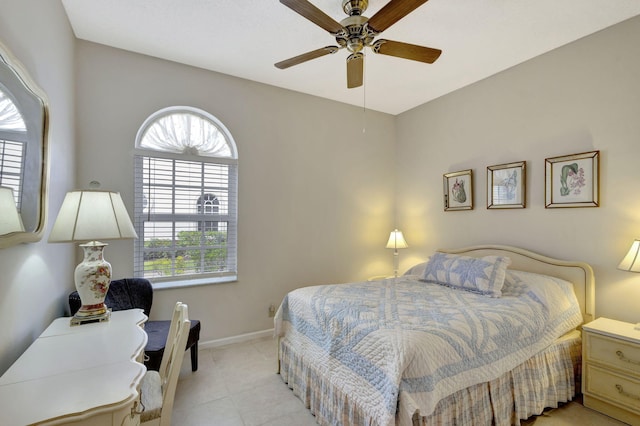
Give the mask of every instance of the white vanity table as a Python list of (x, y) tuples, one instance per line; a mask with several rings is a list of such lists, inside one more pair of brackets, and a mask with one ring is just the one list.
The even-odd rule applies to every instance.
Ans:
[(142, 327), (147, 318), (141, 309), (112, 312), (110, 321), (71, 327), (69, 317), (56, 319), (33, 343), (17, 361), (0, 378), (0, 425), (6, 426), (43, 425), (60, 425), (64, 424), (100, 426), (105, 425), (139, 425), (139, 383), (147, 370), (141, 362), (147, 340), (147, 336)]

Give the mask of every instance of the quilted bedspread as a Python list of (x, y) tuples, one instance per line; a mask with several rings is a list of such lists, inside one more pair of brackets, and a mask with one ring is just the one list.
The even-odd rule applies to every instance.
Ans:
[(469, 386), (494, 379), (539, 352), (560, 336), (578, 326), (583, 321), (570, 283), (548, 277), (542, 280), (535, 274), (523, 273), (506, 281), (502, 298), (493, 298), (422, 281), (413, 276), (374, 282), (313, 286), (294, 290), (285, 297), (275, 317), (275, 332), (312, 365), (343, 395), (349, 395), (350, 405), (355, 406), (373, 424), (387, 425), (394, 424), (398, 398), (410, 398), (422, 415), (431, 414), (440, 399)]

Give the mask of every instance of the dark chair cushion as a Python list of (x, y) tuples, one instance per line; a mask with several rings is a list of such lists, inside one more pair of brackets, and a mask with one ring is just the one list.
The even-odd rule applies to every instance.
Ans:
[[(157, 321), (146, 321), (144, 328), (148, 336), (148, 341), (144, 351), (146, 356), (145, 365), (148, 370), (159, 370), (166, 343), (171, 321), (167, 320), (161, 320)], [(191, 320), (190, 329), (186, 345), (185, 350), (191, 349), (192, 372), (197, 370), (197, 344), (199, 340), (201, 326), (199, 320)]]
[(126, 278), (111, 281), (105, 300), (106, 306), (115, 311), (138, 308), (142, 309), (147, 317), (149, 317), (153, 301), (153, 289), (151, 283), (147, 280), (143, 278)]

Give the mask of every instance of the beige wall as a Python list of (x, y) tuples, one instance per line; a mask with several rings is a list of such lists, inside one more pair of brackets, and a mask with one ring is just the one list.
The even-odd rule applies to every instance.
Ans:
[[(174, 105), (187, 105), (203, 109), (220, 119), (231, 132), (239, 150), (239, 217), (238, 282), (155, 292), (151, 317), (168, 318), (176, 299), (188, 303), (191, 317), (202, 320), (201, 340), (207, 341), (273, 328), (273, 320), (267, 316), (269, 304), (279, 305), (286, 292), (299, 286), (362, 279), (391, 270), (391, 253), (383, 248), (392, 226), (395, 120), (393, 116), (371, 112), (366, 113), (366, 132), (362, 133), (363, 109), (87, 42), (78, 42), (78, 184), (85, 187), (92, 179), (101, 182), (103, 188), (120, 191), (131, 212), (133, 203), (133, 168), (132, 155), (136, 133), (146, 118), (159, 109)], [(104, 256), (112, 263), (115, 277), (133, 276), (133, 243), (113, 241)]]
[[(640, 237), (640, 197), (635, 189), (640, 186), (640, 78), (640, 57), (637, 46), (640, 35), (640, 16), (518, 66), (398, 116), (396, 124), (398, 145), (398, 225), (402, 227), (411, 247), (402, 254), (404, 268), (426, 256), (436, 248), (457, 247), (490, 242), (522, 246), (555, 257), (590, 262), (596, 273), (596, 314), (632, 322), (640, 321), (640, 276), (615, 269), (635, 237)], [(601, 204), (600, 208), (544, 209), (544, 158), (593, 150), (601, 151)], [(523, 210), (486, 210), (486, 166), (527, 160), (527, 208)], [(474, 209), (470, 211), (443, 212), (442, 174), (471, 168), (474, 173)]]
[[(391, 271), (391, 252), (382, 248), (396, 218), (411, 247), (401, 254), (402, 269), (423, 259), (437, 247), (455, 247), (490, 242), (523, 246), (553, 256), (591, 262), (597, 277), (597, 315), (638, 322), (639, 276), (615, 269), (634, 237), (640, 236), (639, 200), (632, 189), (640, 183), (637, 161), (639, 152), (640, 60), (635, 43), (640, 37), (639, 17), (533, 60), (396, 117), (370, 112), (363, 118), (362, 109), (85, 42), (75, 41), (59, 1), (1, 0), (0, 39), (17, 56), (48, 95), (51, 107), (51, 164), (49, 221), (43, 242), (0, 249), (0, 373), (14, 361), (53, 318), (65, 312), (67, 293), (73, 289), (72, 271), (81, 254), (72, 244), (46, 244), (49, 230), (66, 191), (97, 179), (107, 188), (122, 192), (129, 209), (132, 205), (132, 149), (136, 131), (145, 118), (158, 109), (171, 105), (189, 105), (207, 110), (222, 120), (232, 133), (240, 151), (239, 282), (157, 292), (152, 317), (166, 317), (175, 299), (189, 303), (191, 316), (203, 320), (203, 342), (271, 328), (266, 307), (279, 302), (288, 290), (304, 285), (354, 280)], [(591, 150), (601, 150), (601, 208), (544, 210), (544, 158)], [(523, 210), (497, 211), (485, 209), (485, 166), (526, 159), (528, 168), (528, 207)], [(475, 170), (475, 210), (459, 212), (442, 212), (442, 173), (468, 168)], [(132, 242), (113, 242), (105, 253), (118, 277), (132, 274)]]
[(50, 108), (50, 161), (54, 166), (50, 172), (49, 209), (48, 223), (41, 242), (0, 249), (0, 345), (0, 373), (7, 369), (55, 317), (63, 315), (66, 297), (73, 287), (73, 272), (74, 248), (67, 244), (50, 244), (46, 242), (52, 222), (67, 190), (73, 186), (75, 169), (73, 96), (74, 92), (74, 39), (61, 3), (57, 1), (19, 0), (0, 0), (0, 40), (24, 66), (31, 76), (47, 95)]

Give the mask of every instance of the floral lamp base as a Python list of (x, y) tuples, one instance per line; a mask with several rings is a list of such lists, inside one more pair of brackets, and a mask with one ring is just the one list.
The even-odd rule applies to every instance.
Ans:
[(75, 285), (81, 300), (82, 306), (74, 316), (71, 321), (71, 325), (77, 325), (90, 322), (107, 321), (110, 316), (110, 310), (105, 306), (104, 302), (111, 280), (111, 266), (103, 257), (103, 253), (104, 247), (108, 244), (97, 241), (93, 241), (88, 243), (79, 245), (84, 249), (84, 257), (82, 262), (76, 267), (75, 274)]

